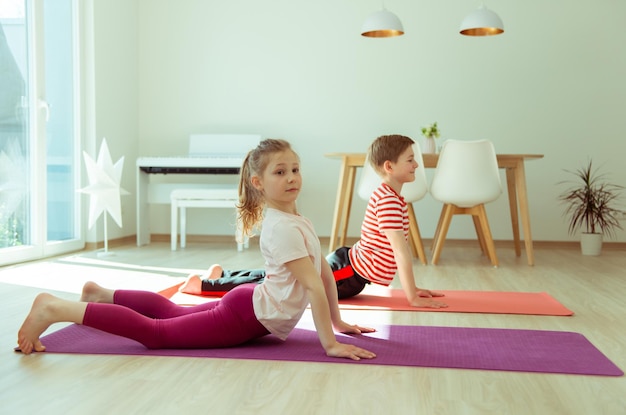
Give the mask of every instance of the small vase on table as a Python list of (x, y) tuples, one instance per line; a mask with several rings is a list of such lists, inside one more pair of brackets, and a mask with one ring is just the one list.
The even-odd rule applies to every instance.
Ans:
[(430, 136), (432, 137), (425, 137), (424, 142), (424, 144), (422, 150), (423, 153), (432, 153), (432, 154), (436, 153), (436, 145), (434, 137)]
[(437, 122), (435, 122), (429, 126), (421, 128), (421, 132), (424, 138), (424, 144), (422, 150), (423, 153), (427, 153), (436, 154), (437, 150), (435, 142), (435, 138), (439, 138), (440, 134), (438, 127)]

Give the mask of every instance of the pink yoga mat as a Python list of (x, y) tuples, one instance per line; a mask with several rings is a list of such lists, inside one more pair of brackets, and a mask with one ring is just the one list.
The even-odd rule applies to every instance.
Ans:
[(241, 346), (221, 349), (163, 350), (150, 350), (134, 341), (80, 325), (69, 326), (42, 338), (48, 353), (110, 354), (212, 358), (246, 359), (376, 365), (384, 365), (492, 370), (589, 375), (622, 376), (623, 372), (582, 335), (574, 332), (479, 328), (403, 326), (399, 325), (379, 326), (376, 333), (358, 336), (338, 335), (340, 341), (355, 344), (375, 352), (378, 356), (373, 359), (356, 361), (327, 357), (320, 344), (316, 332), (309, 326), (302, 324), (284, 342), (270, 335)]

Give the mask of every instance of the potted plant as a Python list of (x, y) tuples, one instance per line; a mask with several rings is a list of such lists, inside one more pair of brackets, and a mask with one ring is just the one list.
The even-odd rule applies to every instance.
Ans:
[(564, 214), (569, 216), (569, 226), (568, 231), (571, 235), (578, 229), (582, 229), (581, 240), (581, 247), (583, 255), (600, 255), (603, 235), (613, 237), (617, 229), (622, 229), (619, 221), (622, 211), (616, 208), (615, 204), (619, 198), (622, 186), (605, 182), (606, 176), (593, 169), (592, 160), (589, 160), (587, 165), (575, 171), (564, 170), (576, 176), (577, 180), (562, 182), (572, 185), (562, 193), (559, 198), (566, 206)]
[(437, 122), (435, 122), (429, 126), (421, 128), (422, 135), (425, 137), (424, 147), (422, 150), (423, 153), (436, 153), (436, 147), (434, 139), (440, 137), (440, 133), (438, 129)]

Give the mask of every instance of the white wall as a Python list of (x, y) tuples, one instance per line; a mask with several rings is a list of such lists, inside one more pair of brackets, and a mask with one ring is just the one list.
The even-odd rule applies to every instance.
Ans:
[[(301, 156), (305, 185), (299, 203), (301, 213), (311, 218), (321, 236), (329, 236), (340, 163), (323, 156), (330, 152), (364, 152), (368, 144), (379, 134), (400, 133), (419, 139), (419, 128), (437, 120), (443, 138), (490, 138), (500, 153), (542, 153), (546, 158), (526, 164), (534, 240), (572, 240), (556, 197), (562, 188), (556, 184), (567, 177), (563, 169), (575, 170), (591, 158), (616, 182), (626, 186), (626, 118), (624, 114), (626, 98), (626, 52), (625, 2), (617, 0), (490, 1), (486, 4), (503, 18), (506, 32), (501, 36), (471, 39), (458, 34), (459, 23), (479, 3), (465, 0), (435, 1), (388, 0), (384, 4), (401, 18), (407, 35), (390, 39), (371, 39), (358, 36), (365, 16), (381, 7), (376, 0), (263, 0), (136, 0), (137, 11), (125, 14), (135, 3), (123, 0), (96, 0), (100, 35), (112, 38), (97, 43), (122, 49), (102, 54), (115, 59), (121, 83), (111, 74), (102, 74), (112, 63), (99, 56), (97, 64), (103, 96), (98, 98), (98, 131), (104, 133), (103, 123), (124, 137), (111, 150), (113, 157), (126, 152), (125, 186), (134, 191), (134, 156), (185, 154), (188, 134), (196, 132), (246, 132), (289, 139)], [(495, 239), (512, 239), (506, 194), (487, 208)], [(191, 215), (193, 233), (230, 233), (222, 213)], [(439, 213), (439, 205), (428, 198), (415, 206), (423, 237), (432, 237)], [(152, 232), (169, 233), (168, 209), (152, 209)], [(470, 223), (456, 218), (449, 232), (449, 238), (475, 238)], [(365, 202), (355, 202), (348, 234), (357, 236)], [(124, 235), (134, 235), (134, 222), (125, 216)], [(616, 241), (626, 241), (626, 232), (620, 231)], [(134, 198), (124, 203), (134, 209)]]
[[(93, 50), (86, 53), (93, 53), (94, 66), (92, 82), (93, 94), (91, 105), (95, 114), (89, 121), (89, 131), (85, 138), (85, 148), (93, 157), (97, 157), (102, 139), (106, 138), (113, 163), (124, 157), (124, 165), (121, 187), (129, 191), (132, 195), (122, 197), (122, 220), (123, 228), (119, 228), (113, 220), (108, 220), (108, 238), (113, 239), (135, 234), (136, 221), (135, 206), (135, 162), (138, 155), (138, 101), (137, 2), (122, 0), (91, 0), (93, 4), (93, 22), (88, 23), (93, 26)], [(86, 242), (104, 241), (103, 223), (101, 218), (96, 225), (86, 233)]]

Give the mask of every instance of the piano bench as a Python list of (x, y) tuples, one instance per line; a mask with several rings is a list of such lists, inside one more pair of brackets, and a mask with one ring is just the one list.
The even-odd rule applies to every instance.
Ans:
[[(170, 195), (171, 205), (171, 250), (175, 252), (177, 248), (178, 230), (177, 232), (178, 220), (178, 211), (180, 208), (180, 230), (181, 248), (186, 248), (186, 208), (235, 208), (238, 201), (238, 190), (236, 186), (223, 186), (215, 185), (215, 186), (204, 188), (184, 188), (172, 190)], [(235, 234), (238, 252), (249, 247), (249, 238), (242, 234), (241, 226), (237, 224)]]

